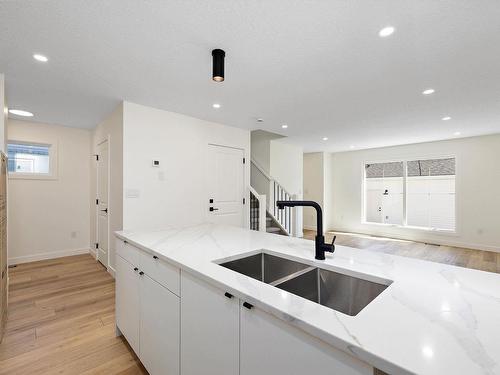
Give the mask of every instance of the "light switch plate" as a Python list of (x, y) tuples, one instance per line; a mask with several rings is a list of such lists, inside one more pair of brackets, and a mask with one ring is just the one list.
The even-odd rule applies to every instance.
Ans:
[(139, 198), (140, 194), (140, 190), (138, 189), (126, 189), (126, 198)]

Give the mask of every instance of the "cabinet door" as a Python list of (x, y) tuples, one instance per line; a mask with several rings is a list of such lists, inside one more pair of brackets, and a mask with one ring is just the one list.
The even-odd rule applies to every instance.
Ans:
[(185, 272), (181, 272), (181, 369), (182, 375), (198, 375), (203, 374), (234, 375), (239, 373), (239, 301), (236, 297), (229, 298), (225, 296), (225, 291), (216, 288), (192, 276)]
[(139, 274), (134, 270), (134, 266), (129, 263), (120, 256), (116, 256), (116, 324), (127, 340), (130, 345), (137, 355), (139, 355), (139, 338), (140, 316), (139, 281)]
[(179, 356), (180, 334), (180, 302), (177, 296), (147, 276), (143, 275), (140, 282), (141, 310), (140, 339), (140, 357), (141, 361), (151, 375), (178, 375), (180, 358)]
[(338, 374), (347, 375), (368, 375), (373, 373), (372, 367), (334, 348), (302, 331), (267, 313), (254, 307), (248, 309), (242, 306), (240, 310), (240, 375), (301, 375), (305, 374), (326, 375)]

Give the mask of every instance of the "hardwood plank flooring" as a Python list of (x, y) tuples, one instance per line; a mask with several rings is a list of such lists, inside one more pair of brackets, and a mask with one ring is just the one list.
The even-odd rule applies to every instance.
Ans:
[(99, 263), (88, 254), (51, 260), (22, 264), (9, 270), (10, 283), (8, 317), (5, 336), (0, 346), (0, 374), (121, 374), (148, 374), (124, 339), (115, 337), (115, 303), (114, 280)]
[[(481, 270), (491, 272), (500, 273), (500, 253), (471, 249), (437, 245), (380, 237), (350, 233), (332, 232), (325, 233), (325, 241), (330, 244), (335, 234), (337, 237), (336, 244), (385, 253), (414, 258)], [(316, 232), (311, 230), (304, 230), (304, 238), (314, 240)]]

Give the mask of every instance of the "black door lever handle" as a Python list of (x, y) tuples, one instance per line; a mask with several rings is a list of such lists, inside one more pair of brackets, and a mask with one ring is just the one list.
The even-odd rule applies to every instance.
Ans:
[(210, 207), (209, 210), (210, 212), (214, 211), (218, 211), (219, 209), (218, 208)]

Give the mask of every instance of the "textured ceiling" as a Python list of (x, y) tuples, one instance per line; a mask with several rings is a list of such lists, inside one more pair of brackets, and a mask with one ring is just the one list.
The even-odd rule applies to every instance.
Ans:
[[(126, 100), (217, 122), (249, 129), (261, 128), (288, 136), (309, 151), (332, 151), (383, 146), (452, 138), (455, 131), (467, 136), (500, 132), (500, 2), (496, 0), (393, 0), (323, 0), (281, 1), (265, 0), (155, 1), (107, 0), (63, 1), (0, 1), (0, 70), (6, 74), (9, 107), (29, 110), (35, 113), (34, 120), (77, 127), (93, 128), (122, 100)], [(212, 48), (226, 49), (226, 81), (220, 85), (210, 81)], [(388, 38), (379, 38), (378, 31), (386, 25), (396, 26), (396, 32)], [(33, 60), (32, 53), (42, 53), (50, 59), (46, 65)], [(420, 92), (429, 87), (436, 89), (435, 95), (423, 96)], [(217, 110), (211, 108), (215, 101), (223, 106)], [(453, 117), (451, 121), (440, 121), (446, 115)], [(265, 123), (255, 123), (260, 116)], [(289, 129), (280, 129), (285, 122)]]

